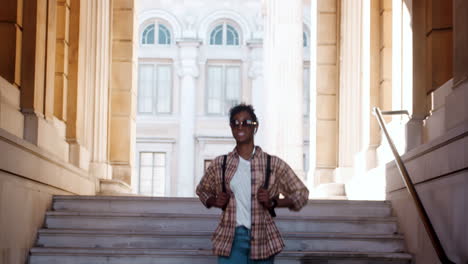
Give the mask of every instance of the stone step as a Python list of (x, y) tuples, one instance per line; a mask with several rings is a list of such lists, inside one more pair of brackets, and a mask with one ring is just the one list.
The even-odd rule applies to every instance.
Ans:
[[(187, 233), (175, 232), (170, 232), (107, 230), (62, 230), (44, 229), (39, 231), (39, 235), (37, 245), (49, 247), (92, 248), (143, 248), (166, 249), (211, 249), (211, 231), (200, 231)], [(355, 252), (403, 252), (405, 248), (401, 235), (382, 235), (339, 233), (283, 233), (282, 235), (285, 241), (286, 250), (297, 251), (332, 251)]]
[[(57, 212), (47, 212), (46, 217), (46, 227), (50, 228), (73, 229), (109, 229), (132, 230), (173, 231), (181, 231), (185, 232), (196, 231), (207, 231), (214, 230), (218, 224), (219, 220), (219, 215), (171, 214), (147, 214), (125, 213), (105, 213), (83, 212)], [(397, 225), (396, 218), (392, 217), (381, 218), (373, 217), (364, 218), (362, 217), (308, 217), (302, 216), (280, 216), (275, 219), (276, 224), (281, 232), (319, 232), (324, 233), (328, 232), (335, 233), (341, 232), (371, 234), (392, 234), (397, 233)]]
[[(143, 213), (166, 213), (203, 214), (216, 215), (220, 214), (220, 210), (216, 209), (206, 209), (197, 198), (171, 198), (165, 197), (115, 196), (54, 196), (53, 210), (62, 211), (101, 212)], [(382, 217), (391, 216), (391, 204), (387, 201), (359, 201), (337, 200), (309, 200), (307, 205), (299, 212), (293, 212), (282, 208), (277, 210), (277, 215), (292, 216), (350, 216), (373, 217)]]
[[(93, 249), (71, 248), (31, 248), (30, 264), (126, 264), (130, 263), (135, 264), (199, 264), (217, 264), (216, 257), (212, 256), (211, 250), (166, 250), (118, 248), (114, 249)], [(374, 253), (364, 252), (360, 253), (340, 252), (313, 252), (309, 251), (301, 252), (296, 252), (284, 251), (275, 258), (275, 263), (280, 264), (299, 264), (316, 263), (339, 264), (411, 264), (411, 255), (403, 253)]]

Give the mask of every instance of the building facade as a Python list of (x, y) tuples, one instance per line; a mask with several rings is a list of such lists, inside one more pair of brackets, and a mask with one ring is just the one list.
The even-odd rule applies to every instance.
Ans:
[[(161, 196), (194, 196), (194, 187), (199, 181), (210, 161), (216, 157), (232, 150), (235, 145), (228, 123), (228, 111), (232, 106), (242, 102), (253, 104), (259, 113), (266, 102), (263, 74), (263, 25), (262, 2), (256, 1), (193, 1), (188, 5), (184, 2), (149, 1), (140, 1), (138, 7), (138, 100), (137, 105), (135, 168), (132, 181), (133, 193)], [(303, 91), (303, 111), (299, 114), (303, 121), (303, 130), (308, 130), (309, 101), (307, 94), (309, 90), (309, 21), (310, 7), (304, 2), (303, 9), (303, 59), (302, 66), (304, 70), (302, 85)], [(303, 133), (303, 168), (303, 172), (307, 169), (308, 145), (308, 133)], [(260, 128), (256, 140), (261, 146), (265, 131), (263, 124), (263, 116), (259, 116)], [(200, 10), (196, 6), (208, 6)]]
[[(233, 148), (225, 110), (240, 100), (255, 105), (261, 122), (256, 142), (266, 150), (285, 159), (312, 188), (316, 195), (354, 199), (386, 199), (391, 200), (408, 245), (408, 251), (414, 254), (416, 263), (437, 263), (421, 222), (393, 163), (386, 144), (371, 112), (373, 105), (388, 110), (408, 109), (410, 116), (385, 117), (387, 124), (432, 221), (450, 258), (459, 264), (467, 261), (467, 199), (468, 71), (467, 35), (468, 2), (464, 0), (409, 0), (229, 1), (142, 1), (122, 0), (100, 1), (70, 0), (43, 1), (27, 0), (5, 0), (0, 11), (0, 193), (0, 260), (4, 263), (24, 263), (54, 195), (93, 195), (129, 193), (134, 192), (154, 195), (191, 196), (194, 186), (210, 159)], [(304, 89), (305, 75), (309, 76), (309, 89)], [(308, 101), (310, 106), (308, 116), (303, 112)], [(165, 175), (155, 180), (152, 175)]]

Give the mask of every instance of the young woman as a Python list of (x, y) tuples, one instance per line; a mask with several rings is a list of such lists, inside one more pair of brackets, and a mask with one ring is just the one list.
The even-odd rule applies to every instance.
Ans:
[[(229, 263), (242, 264), (246, 263), (268, 264), (273, 263), (275, 255), (279, 253), (284, 247), (284, 243), (272, 217), (272, 213), (275, 207), (286, 207), (295, 211), (300, 210), (307, 202), (309, 192), (303, 183), (286, 163), (276, 156), (270, 156), (259, 147), (254, 145), (254, 136), (258, 128), (258, 120), (251, 105), (240, 104), (230, 109), (230, 125), (233, 137), (236, 141), (236, 146), (233, 151), (226, 155), (217, 157), (207, 169), (197, 188), (196, 192), (202, 202), (207, 208), (214, 207), (223, 209), (220, 223), (212, 237), (214, 254), (218, 256), (218, 263), (222, 264)], [(267, 189), (265, 189), (265, 182), (267, 171), (268, 159), (270, 159), (270, 174)], [(286, 198), (278, 199), (280, 192)]]

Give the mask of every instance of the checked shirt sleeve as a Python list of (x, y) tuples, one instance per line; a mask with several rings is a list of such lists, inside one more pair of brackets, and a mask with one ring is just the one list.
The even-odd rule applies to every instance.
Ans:
[(216, 183), (217, 171), (219, 171), (219, 159), (215, 159), (212, 163), (207, 169), (204, 175), (200, 181), (196, 189), (196, 193), (199, 197), (200, 201), (208, 208), (207, 203), (206, 205), (207, 200), (211, 197), (215, 197), (216, 195), (216, 188), (215, 190)]
[(302, 207), (306, 205), (307, 201), (308, 201), (309, 191), (304, 184), (294, 172), (288, 164), (281, 160), (279, 160), (278, 170), (280, 185), (281, 193), (286, 197), (293, 201), (293, 206), (289, 208), (294, 211), (299, 211)]

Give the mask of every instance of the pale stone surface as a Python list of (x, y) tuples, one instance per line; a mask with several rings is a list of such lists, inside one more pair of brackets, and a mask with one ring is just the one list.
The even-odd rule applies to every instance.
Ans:
[(337, 100), (335, 95), (320, 95), (320, 93), (317, 97), (317, 119), (335, 120), (337, 116)]
[(133, 34), (134, 34), (132, 25), (134, 24), (134, 11), (132, 10), (121, 10), (114, 8), (113, 13), (114, 11), (113, 16), (119, 19), (113, 19), (113, 39), (116, 40), (132, 40), (133, 38)]
[(318, 4), (317, 7), (319, 12), (336, 12), (337, 6), (337, 1), (335, 0), (317, 0)]
[[(317, 48), (317, 63), (321, 65), (328, 64), (334, 65), (336, 64), (337, 54), (337, 49), (336, 45), (319, 45)], [(333, 83), (329, 84), (333, 86)]]
[(332, 44), (336, 43), (336, 35), (337, 31), (336, 26), (336, 18), (337, 20), (336, 14), (328, 13), (320, 13), (318, 17), (318, 25), (317, 40), (319, 44)]
[(336, 85), (338, 81), (337, 70), (337, 66), (331, 65), (319, 65), (317, 71), (317, 76), (320, 76), (320, 78), (317, 78), (317, 92), (321, 94), (331, 94), (329, 95), (337, 94), (337, 85)]
[(0, 243), (1, 247), (0, 256), (2, 263), (25, 263), (29, 254), (29, 248), (34, 245), (37, 230), (43, 225), (44, 217), (44, 212), (51, 207), (51, 203), (52, 195), (65, 195), (70, 193), (39, 183), (25, 179), (20, 178), (2, 171), (0, 174), (0, 211), (0, 221), (2, 228), (2, 236), (0, 236)]
[(130, 92), (133, 88), (132, 84), (133, 84), (135, 76), (132, 74), (127, 74), (133, 72), (134, 63), (130, 61), (113, 61), (112, 63), (111, 84), (112, 90), (125, 90)]
[(129, 122), (131, 122), (131, 118), (124, 116), (112, 116), (110, 122), (110, 129), (112, 132), (110, 136), (110, 160), (120, 162), (128, 162), (130, 158), (128, 154), (130, 152), (130, 148), (132, 139), (130, 136), (130, 131)]
[(337, 155), (336, 151), (337, 147), (337, 134), (338, 132), (336, 126), (336, 121), (317, 120), (317, 166), (336, 166), (337, 162)]

